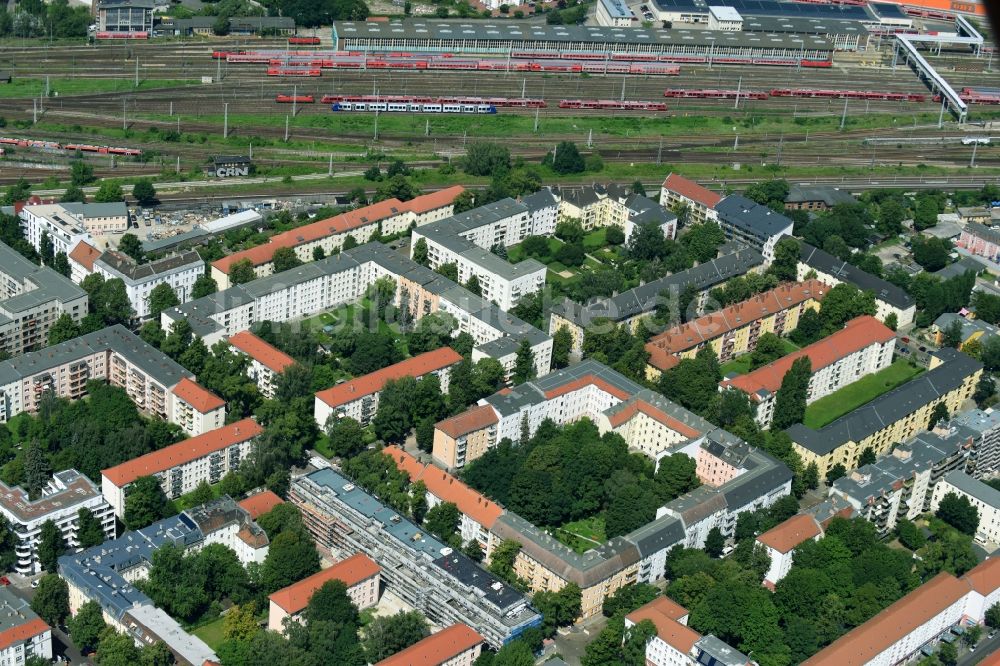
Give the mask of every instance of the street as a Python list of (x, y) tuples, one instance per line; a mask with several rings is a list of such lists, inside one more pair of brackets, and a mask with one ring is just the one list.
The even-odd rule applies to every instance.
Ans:
[(974, 652), (968, 652), (959, 658), (957, 662), (957, 666), (971, 666), (978, 663), (994, 652), (1000, 649), (1000, 632), (991, 639), (985, 639), (981, 640)]

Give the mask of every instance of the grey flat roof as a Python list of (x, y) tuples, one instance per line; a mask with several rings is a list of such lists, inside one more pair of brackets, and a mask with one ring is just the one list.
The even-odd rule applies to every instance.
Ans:
[(822, 201), (829, 206), (833, 206), (839, 203), (856, 204), (857, 200), (848, 192), (839, 188), (828, 186), (807, 186), (794, 184), (789, 186), (789, 193), (785, 198), (785, 203), (799, 203), (817, 201)]
[(774, 211), (768, 207), (757, 203), (739, 194), (734, 194), (724, 198), (715, 206), (720, 222), (724, 222), (766, 238), (772, 237), (794, 225), (793, 221), (787, 217)]
[(736, 9), (745, 18), (749, 16), (806, 16), (818, 18), (839, 18), (861, 20), (873, 20), (864, 7), (844, 5), (799, 3), (772, 0), (653, 0), (660, 11), (684, 11), (707, 14), (710, 6), (727, 6)]
[[(27, 290), (0, 303), (0, 310), (10, 313), (16, 313), (39, 306), (54, 300), (63, 303), (86, 297), (86, 292), (67, 278), (50, 268), (36, 265), (5, 244), (0, 243), (0, 275), (5, 275), (20, 283), (22, 288)], [(6, 317), (0, 312), (0, 322), (4, 322)]]
[(614, 18), (630, 19), (634, 18), (634, 14), (622, 0), (600, 0), (600, 1), (608, 15)]
[(912, 297), (899, 287), (883, 279), (866, 272), (822, 250), (800, 240), (800, 261), (817, 270), (817, 272), (829, 274), (841, 281), (852, 285), (863, 291), (872, 291), (877, 298), (903, 311), (915, 305)]
[(744, 32), (784, 33), (793, 33), (823, 35), (851, 35), (866, 36), (870, 33), (867, 26), (855, 19), (842, 19), (798, 17), (753, 16), (744, 18), (742, 23)]
[(959, 470), (955, 470), (945, 475), (944, 480), (962, 492), (971, 496), (989, 506), (995, 508), (1000, 508), (1000, 491), (987, 484), (972, 477)]
[[(101, 217), (129, 217), (127, 206), (124, 202), (113, 202), (111, 203), (65, 203), (59, 204), (64, 208), (75, 215), (78, 215), (84, 218)], [(146, 2), (134, 0), (127, 0), (118, 4), (138, 6), (144, 6)]]
[(219, 658), (206, 643), (196, 636), (185, 631), (181, 625), (164, 611), (150, 604), (129, 609), (126, 614), (144, 627), (148, 629), (158, 638), (162, 640), (182, 659), (191, 664), (204, 664), (208, 662), (213, 662)]

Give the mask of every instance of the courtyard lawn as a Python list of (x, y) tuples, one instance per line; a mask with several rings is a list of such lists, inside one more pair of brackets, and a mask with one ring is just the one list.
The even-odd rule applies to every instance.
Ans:
[[(735, 374), (740, 375), (749, 373), (751, 369), (751, 353), (746, 353), (720, 366), (723, 377), (727, 377), (731, 374)], [(799, 349), (799, 346), (785, 338), (781, 339), (784, 349), (784, 354), (787, 355)]]
[(193, 630), (193, 633), (206, 643), (209, 647), (215, 650), (222, 644), (225, 639), (224, 632), (224, 617), (220, 617)]
[(583, 553), (590, 549), (597, 547), (606, 541), (605, 522), (603, 514), (569, 523), (553, 530), (555, 538), (579, 553)]
[(606, 236), (606, 227), (602, 227), (585, 235), (583, 239), (583, 246), (586, 251), (589, 252), (603, 248), (607, 245)]
[[(534, 256), (534, 258), (542, 263), (547, 265), (553, 262), (556, 253), (564, 243), (555, 237), (547, 237), (548, 250), (546, 256)], [(521, 244), (515, 244), (507, 249), (507, 258), (510, 263), (518, 263), (530, 257), (524, 250)]]
[[(192, 492), (182, 495), (175, 500), (171, 500), (170, 503), (176, 513), (189, 509), (202, 503), (191, 497), (197, 491), (190, 491)], [(221, 496), (221, 483), (210, 484), (212, 492), (212, 498), (216, 499)]]
[(803, 424), (814, 429), (819, 429), (845, 414), (850, 412), (914, 378), (925, 371), (922, 367), (912, 365), (909, 361), (898, 359), (893, 364), (879, 372), (865, 377), (815, 402), (807, 407)]

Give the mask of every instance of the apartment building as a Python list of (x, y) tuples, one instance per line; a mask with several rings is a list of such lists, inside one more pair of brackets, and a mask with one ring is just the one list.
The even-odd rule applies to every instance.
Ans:
[(179, 425), (190, 436), (197, 436), (214, 430), (222, 426), (225, 421), (226, 412), (224, 400), (202, 387), (190, 379), (185, 377), (176, 384), (171, 391), (173, 399), (170, 421)]
[(496, 649), (528, 628), (540, 626), (542, 619), (524, 595), (498, 579), (464, 555), (443, 544), (332, 469), (323, 469), (293, 480), (289, 498), (302, 511), (305, 524), (319, 545), (334, 554), (363, 553), (377, 560), (382, 568), (382, 578), (388, 589), (439, 625), (461, 623), (476, 627), (490, 645)]
[(377, 663), (376, 666), (473, 666), (481, 653), (484, 641), (482, 636), (465, 624), (454, 624), (439, 631), (409, 647)]
[(724, 198), (716, 204), (715, 209), (718, 223), (728, 239), (744, 243), (760, 251), (764, 258), (764, 262), (769, 265), (774, 258), (775, 245), (783, 235), (792, 235), (794, 224), (792, 220), (739, 194), (733, 194)]
[(972, 434), (973, 446), (967, 471), (976, 478), (981, 479), (996, 475), (1000, 470), (1000, 411), (990, 408), (984, 411), (978, 409), (965, 411), (957, 414), (953, 417), (950, 426), (966, 428)]
[(982, 371), (982, 363), (954, 349), (944, 348), (932, 354), (930, 370), (914, 379), (886, 393), (818, 430), (811, 429), (802, 424), (795, 424), (786, 430), (793, 442), (793, 446), (805, 466), (815, 461), (822, 479), (834, 465), (843, 464), (848, 471), (856, 468), (861, 453), (870, 448), (877, 456), (886, 453), (894, 444), (905, 441), (927, 428), (932, 411), (937, 404), (944, 404), (950, 413), (958, 412), (963, 402), (971, 398)]
[(55, 254), (61, 252), (69, 255), (81, 240), (93, 244), (92, 236), (113, 233), (121, 233), (127, 230), (130, 219), (130, 215), (124, 201), (115, 203), (72, 203), (29, 205), (23, 207), (18, 213), (25, 238), (36, 250), (40, 250), (43, 235), (47, 234), (52, 242)]
[(168, 284), (173, 290), (182, 304), (191, 300), (195, 281), (205, 273), (205, 263), (195, 251), (186, 251), (174, 254), (143, 264), (137, 264), (132, 258), (117, 251), (110, 250), (101, 254), (93, 263), (93, 272), (100, 274), (106, 279), (120, 279), (124, 282), (129, 300), (138, 318), (147, 320), (150, 316), (149, 298), (153, 289), (161, 284)]
[(47, 662), (53, 658), (51, 628), (32, 610), (29, 602), (17, 596), (7, 588), (1, 588), (0, 593), (0, 664), (7, 666), (18, 666), (33, 658), (41, 658)]
[(75, 554), (61, 556), (58, 561), (58, 573), (68, 584), (70, 612), (75, 615), (83, 604), (92, 600), (100, 605), (106, 622), (116, 630), (132, 636), (136, 645), (145, 647), (161, 640), (167, 645), (179, 665), (201, 666), (208, 661), (218, 663), (218, 657), (201, 639), (189, 633), (133, 584), (146, 577), (154, 553), (169, 542), (187, 551), (196, 550), (210, 543), (220, 543), (234, 550), (243, 565), (264, 560), (269, 544), (266, 534), (230, 497), (223, 497), (136, 531), (127, 532), (117, 539)]
[(644, 388), (601, 363), (590, 359), (487, 397), (465, 413), (444, 420), (435, 425), (433, 455), (435, 462), (449, 469), (461, 468), (484, 453), (505, 438), (520, 442), (524, 430), (531, 436), (545, 419), (561, 425), (585, 418), (593, 420), (603, 432), (613, 431), (622, 435), (630, 447), (645, 453), (655, 460), (670, 447), (703, 434), (714, 427), (703, 419), (650, 390)]
[(650, 621), (656, 628), (656, 634), (646, 643), (646, 666), (699, 666), (705, 664), (716, 666), (756, 666), (756, 662), (712, 635), (704, 637), (688, 626), (689, 613), (687, 609), (662, 595), (625, 616), (625, 631), (644, 621)]
[(859, 202), (848, 192), (835, 187), (825, 186), (807, 186), (795, 184), (790, 184), (788, 194), (785, 198), (785, 208), (793, 210), (823, 211), (828, 210), (837, 205), (853, 205)]
[(631, 27), (637, 19), (633, 11), (629, 8), (627, 4), (621, 0), (602, 0), (597, 5), (595, 16), (598, 25), (613, 27)]
[(667, 303), (676, 314), (679, 299), (686, 289), (694, 289), (696, 293), (690, 307), (694, 311), (699, 311), (711, 289), (731, 279), (759, 268), (763, 262), (762, 255), (754, 249), (744, 248), (680, 272), (644, 284), (606, 299), (593, 299), (586, 305), (582, 305), (567, 298), (551, 307), (548, 333), (552, 335), (564, 326), (570, 331), (573, 341), (571, 355), (576, 361), (581, 357), (584, 332), (592, 327), (609, 324), (626, 326), (634, 333), (641, 324), (647, 326), (653, 332), (660, 332), (660, 327), (653, 326), (648, 317), (660, 306)]
[(973, 430), (952, 424), (948, 427), (936, 428), (934, 432), (921, 433), (909, 441), (898, 446), (872, 464), (866, 465), (835, 481), (829, 488), (829, 496), (838, 497), (848, 502), (854, 510), (854, 514), (872, 522), (881, 536), (889, 536), (901, 519), (914, 520), (931, 509), (932, 494), (943, 477), (955, 470), (966, 470), (969, 463), (975, 434)]
[(419, 379), (432, 374), (439, 378), (442, 392), (447, 392), (451, 368), (462, 360), (462, 356), (449, 347), (444, 347), (405, 360), (364, 376), (353, 379), (316, 393), (314, 407), (314, 416), (318, 426), (323, 430), (331, 417), (350, 418), (366, 426), (377, 413), (380, 393), (388, 382), (407, 377)]
[(1000, 547), (1000, 491), (970, 476), (959, 468), (946, 474), (934, 488), (930, 509), (936, 512), (945, 496), (950, 493), (966, 498), (978, 511), (979, 521), (974, 539), (987, 547), (989, 553)]
[(366, 555), (358, 553), (319, 572), (279, 590), (269, 596), (268, 630), (284, 633), (287, 620), (302, 622), (302, 612), (306, 609), (313, 594), (326, 583), (332, 581), (340, 581), (347, 587), (346, 592), (354, 606), (361, 610), (374, 606), (378, 602), (380, 589), (380, 566)]
[(272, 491), (265, 489), (257, 492), (239, 501), (238, 505), (245, 510), (253, 520), (269, 512), (279, 505), (284, 503), (281, 497)]
[(934, 344), (938, 346), (945, 346), (945, 334), (957, 321), (960, 331), (960, 340), (959, 349), (963, 350), (965, 345), (975, 340), (982, 344), (989, 338), (997, 334), (998, 328), (984, 321), (964, 316), (958, 313), (942, 313), (930, 327), (930, 332), (934, 337)]
[(807, 405), (891, 364), (896, 340), (894, 332), (871, 316), (862, 316), (851, 320), (842, 329), (819, 341), (748, 373), (722, 382), (719, 386), (743, 391), (756, 407), (756, 421), (763, 428), (768, 428), (772, 422), (777, 392), (785, 375), (798, 358), (808, 357), (812, 368), (807, 395)]
[(339, 251), (349, 234), (360, 244), (367, 243), (377, 230), (384, 235), (396, 234), (413, 226), (419, 227), (452, 216), (454, 199), (465, 190), (460, 186), (454, 186), (404, 202), (394, 199), (378, 202), (272, 236), (265, 244), (229, 255), (212, 263), (211, 275), (221, 290), (230, 287), (229, 273), (233, 264), (246, 260), (250, 261), (258, 277), (266, 277), (274, 273), (272, 258), (278, 248), (292, 248), (302, 262), (312, 262), (314, 248), (321, 248), (327, 256)]
[(66, 314), (79, 323), (88, 313), (88, 297), (86, 292), (66, 278), (50, 268), (37, 266), (6, 245), (0, 242), (0, 351), (16, 356), (48, 345), (48, 331), (61, 315)]
[(797, 279), (802, 280), (808, 275), (814, 274), (817, 279), (831, 287), (844, 283), (850, 284), (862, 291), (872, 292), (875, 297), (877, 309), (875, 316), (883, 322), (892, 314), (896, 315), (898, 328), (903, 328), (912, 324), (916, 313), (916, 304), (913, 298), (898, 286), (862, 270), (822, 250), (799, 240), (800, 256), (797, 268)]
[(915, 657), (922, 647), (937, 640), (939, 636), (967, 621), (979, 624), (983, 622), (986, 609), (1000, 600), (1000, 559), (992, 558), (986, 560), (959, 578), (947, 572), (943, 572), (838, 639), (803, 663), (807, 666), (843, 666), (847, 664), (865, 664), (869, 666), (894, 666)]
[(719, 361), (723, 363), (755, 349), (760, 336), (766, 332), (784, 337), (798, 326), (799, 318), (806, 309), (818, 310), (820, 303), (830, 288), (816, 279), (802, 282), (782, 285), (743, 301), (685, 323), (675, 326), (652, 338), (644, 347), (650, 356), (647, 365), (647, 378), (655, 379), (663, 372), (674, 367), (684, 358), (693, 358), (701, 347), (711, 346)]
[(70, 279), (74, 284), (80, 284), (86, 277), (94, 272), (94, 264), (101, 255), (103, 253), (85, 240), (81, 240), (76, 245), (68, 254), (68, 261), (71, 270)]
[(564, 188), (559, 191), (559, 220), (578, 219), (584, 230), (589, 231), (598, 228), (613, 226), (621, 228), (628, 242), (638, 225), (657, 225), (666, 239), (675, 239), (677, 231), (677, 216), (659, 204), (642, 195), (633, 193), (629, 187), (613, 184), (603, 185), (595, 185), (578, 188)]
[(662, 184), (660, 194), (660, 204), (671, 210), (675, 210), (681, 206), (686, 206), (688, 213), (689, 223), (698, 224), (717, 220), (715, 206), (721, 201), (722, 197), (695, 182), (674, 173), (670, 173)]
[(273, 398), (278, 376), (287, 368), (295, 363), (294, 359), (249, 331), (242, 331), (228, 338), (230, 350), (245, 356), (249, 359), (250, 363), (246, 373), (248, 377), (256, 383), (262, 396), (269, 399)]
[(256, 437), (264, 431), (252, 418), (246, 418), (133, 459), (111, 468), (102, 470), (101, 494), (119, 518), (124, 519), (125, 500), (129, 485), (139, 478), (145, 476), (156, 476), (167, 498), (174, 499), (192, 491), (202, 482), (213, 484), (221, 480), (226, 473), (236, 470), (249, 455)]
[[(186, 319), (195, 333), (209, 345), (249, 328), (255, 323), (266, 320), (281, 322), (312, 315), (336, 306), (361, 300), (373, 282), (382, 277), (388, 277), (397, 283), (394, 307), (409, 311), (415, 321), (432, 312), (445, 311), (454, 316), (458, 324), (455, 334), (468, 331), (476, 343), (472, 358), (491, 357), (513, 368), (512, 352), (524, 338), (531, 343), (537, 376), (549, 372), (551, 357), (551, 337), (439, 274), (402, 256), (380, 243), (370, 243), (328, 258), (224, 290), (165, 311), (161, 316), (161, 325), (167, 328), (180, 319)], [(494, 342), (507, 337), (508, 341)]]
[(985, 257), (995, 262), (1000, 258), (1000, 232), (993, 227), (989, 227), (979, 222), (969, 221), (962, 230), (956, 245), (977, 256)]
[(78, 511), (87, 508), (101, 524), (107, 538), (113, 538), (115, 531), (115, 520), (111, 506), (103, 499), (99, 490), (87, 477), (75, 470), (69, 469), (54, 474), (37, 499), (31, 499), (24, 489), (16, 486), (12, 487), (0, 482), (0, 512), (6, 519), (18, 542), (14, 549), (16, 557), (14, 568), (18, 574), (31, 575), (41, 572), (37, 551), (40, 539), (42, 525), (50, 520), (58, 527), (67, 546), (77, 547)]
[(776, 584), (788, 574), (792, 565), (794, 552), (796, 548), (806, 541), (817, 540), (823, 536), (823, 528), (813, 515), (806, 513), (793, 516), (780, 524), (758, 536), (755, 540), (764, 546), (770, 561), (769, 569), (763, 580), (763, 585), (773, 591)]

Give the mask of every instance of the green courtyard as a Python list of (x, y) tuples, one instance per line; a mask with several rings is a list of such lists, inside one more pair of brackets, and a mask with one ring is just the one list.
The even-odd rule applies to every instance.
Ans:
[(911, 380), (924, 372), (924, 368), (915, 365), (905, 359), (897, 359), (891, 365), (877, 373), (865, 377), (815, 402), (807, 407), (803, 423), (809, 428), (819, 429), (840, 417), (864, 405), (885, 393)]
[(581, 554), (591, 549), (598, 547), (607, 540), (604, 515), (600, 514), (568, 523), (551, 531), (553, 535), (561, 542)]
[[(724, 378), (732, 374), (741, 375), (751, 372), (751, 353), (745, 353), (721, 365), (720, 368)], [(791, 341), (785, 338), (780, 338), (784, 348), (784, 356), (801, 348)]]

